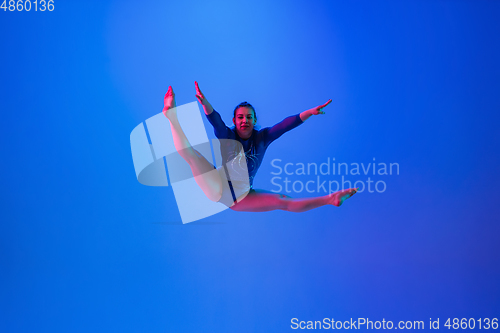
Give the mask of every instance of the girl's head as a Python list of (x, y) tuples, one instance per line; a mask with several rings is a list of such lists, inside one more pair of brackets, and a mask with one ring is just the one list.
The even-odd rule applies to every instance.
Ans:
[(254, 107), (250, 104), (246, 102), (242, 102), (234, 109), (234, 113), (233, 122), (235, 126), (238, 135), (243, 139), (248, 139), (252, 134), (254, 127), (256, 123), (257, 119)]

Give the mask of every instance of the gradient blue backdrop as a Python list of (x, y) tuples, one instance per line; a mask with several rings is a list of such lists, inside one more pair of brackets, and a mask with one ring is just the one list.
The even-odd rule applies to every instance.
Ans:
[[(423, 320), (427, 328), (429, 318), (457, 318), (500, 317), (499, 177), (500, 41), (500, 1), (283, 1), (277, 2), (259, 1), (55, 1), (55, 12), (0, 12), (0, 103), (1, 119), (0, 332), (287, 332), (292, 318), (307, 320), (366, 318), (373, 320)], [(133, 127), (162, 110), (164, 92), (172, 84), (179, 104), (195, 101), (194, 80), (228, 123), (233, 107), (245, 99), (256, 106), (261, 126), (270, 126), (281, 119), (333, 99), (326, 116), (316, 117), (271, 145), (256, 180), (256, 188), (271, 189), (271, 159), (278, 158), (291, 163), (323, 162), (329, 157), (344, 162), (371, 162), (400, 163), (400, 175), (386, 176), (386, 193), (359, 193), (340, 208), (326, 207), (300, 214), (279, 211), (267, 213), (237, 213), (228, 210), (192, 224), (182, 225), (171, 187), (145, 187), (136, 181), (128, 139)]]

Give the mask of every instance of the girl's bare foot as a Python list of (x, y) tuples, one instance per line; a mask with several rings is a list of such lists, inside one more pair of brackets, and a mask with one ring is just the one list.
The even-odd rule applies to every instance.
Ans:
[(176, 104), (175, 99), (175, 95), (171, 86), (169, 86), (169, 88), (164, 98), (164, 107), (163, 111), (164, 115), (168, 118), (174, 115), (175, 113)]
[(338, 191), (330, 195), (331, 199), (330, 203), (333, 205), (338, 207), (341, 206), (344, 201), (352, 196), (356, 193), (359, 188), (352, 188), (350, 189), (349, 189)]

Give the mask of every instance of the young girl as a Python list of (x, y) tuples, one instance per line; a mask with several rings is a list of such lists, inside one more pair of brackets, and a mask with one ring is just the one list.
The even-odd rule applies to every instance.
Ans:
[[(356, 193), (357, 189), (353, 188), (318, 197), (296, 199), (289, 196), (268, 191), (253, 189), (253, 180), (260, 165), (266, 150), (270, 143), (277, 139), (286, 132), (300, 125), (311, 116), (325, 113), (321, 110), (328, 105), (331, 101), (293, 116), (288, 117), (272, 127), (260, 130), (254, 129), (257, 119), (254, 107), (246, 102), (240, 104), (234, 109), (233, 120), (234, 128), (228, 128), (200, 90), (197, 82), (195, 82), (197, 99), (202, 105), (207, 118), (214, 128), (215, 134), (220, 141), (239, 142), (243, 146), (246, 163), (248, 170), (248, 180), (242, 181), (234, 180), (226, 181), (224, 175), (220, 172), (213, 172), (214, 166), (190, 145), (179, 123), (176, 112), (175, 94), (170, 86), (165, 96), (163, 112), (170, 122), (175, 147), (178, 152), (189, 165), (198, 185), (210, 200), (223, 203), (235, 211), (260, 212), (275, 210), (284, 210), (292, 212), (302, 212), (326, 205), (340, 206), (347, 199)], [(234, 161), (237, 155), (230, 158)], [(238, 197), (238, 193), (245, 194)], [(235, 197), (232, 193), (237, 193)]]

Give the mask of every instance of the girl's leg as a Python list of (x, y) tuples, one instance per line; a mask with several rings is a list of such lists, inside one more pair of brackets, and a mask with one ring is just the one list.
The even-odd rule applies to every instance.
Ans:
[(349, 198), (357, 192), (357, 189), (352, 188), (336, 192), (330, 195), (323, 196), (319, 197), (295, 199), (285, 195), (261, 190), (252, 191), (241, 201), (229, 208), (236, 211), (255, 212), (262, 212), (276, 210), (283, 210), (293, 212), (302, 212), (326, 205), (340, 206), (343, 202), (345, 200)]
[(219, 175), (215, 170), (213, 165), (209, 162), (197, 151), (192, 147), (184, 133), (179, 123), (177, 115), (177, 111), (175, 103), (175, 96), (171, 87), (170, 87), (165, 96), (165, 106), (163, 112), (168, 119), (169, 119), (175, 147), (177, 151), (181, 156), (189, 165), (197, 183), (207, 197), (212, 201), (216, 202), (222, 197), (222, 181)]

